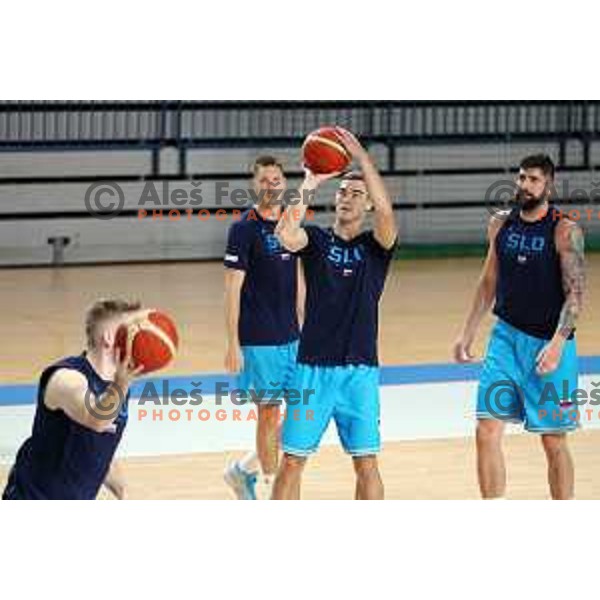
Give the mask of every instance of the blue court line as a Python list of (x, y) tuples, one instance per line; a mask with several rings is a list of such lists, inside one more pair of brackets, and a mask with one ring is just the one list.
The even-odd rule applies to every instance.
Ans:
[[(441, 383), (478, 380), (481, 369), (481, 363), (467, 364), (440, 363), (435, 364), (400, 365), (396, 366), (382, 366), (380, 370), (380, 382), (382, 386)], [(163, 397), (165, 391), (169, 394), (178, 388), (188, 392), (193, 389), (200, 389), (202, 394), (213, 395), (220, 384), (223, 393), (236, 388), (236, 378), (226, 374), (199, 374), (194, 376), (174, 376), (166, 378), (157, 377), (141, 379), (132, 386), (132, 398), (140, 397), (143, 392), (151, 396)], [(34, 404), (37, 384), (4, 385), (0, 383), (0, 406), (13, 406)], [(579, 356), (579, 371), (581, 375), (600, 374), (600, 356)]]

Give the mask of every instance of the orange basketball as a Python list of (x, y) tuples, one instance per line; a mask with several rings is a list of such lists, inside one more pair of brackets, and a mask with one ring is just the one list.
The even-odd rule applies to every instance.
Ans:
[(346, 171), (351, 162), (351, 157), (342, 142), (335, 127), (323, 127), (309, 134), (304, 142), (302, 149), (304, 165), (311, 171), (316, 174), (327, 174)]
[(166, 314), (154, 309), (137, 312), (127, 323), (120, 326), (117, 331), (115, 341), (115, 347), (119, 347), (122, 357), (129, 348), (133, 367), (144, 366), (142, 373), (148, 373), (162, 369), (170, 363), (176, 354), (179, 341), (177, 330), (174, 321)]

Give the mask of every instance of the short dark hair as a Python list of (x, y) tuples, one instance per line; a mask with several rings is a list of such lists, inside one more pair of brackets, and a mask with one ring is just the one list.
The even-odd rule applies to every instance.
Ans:
[(551, 158), (545, 154), (536, 154), (525, 157), (520, 164), (520, 168), (526, 170), (534, 168), (540, 169), (544, 174), (546, 176), (554, 180), (555, 170), (555, 165)]
[(277, 167), (283, 172), (284, 171), (282, 163), (275, 157), (271, 155), (261, 155), (254, 161), (253, 168), (253, 174), (256, 175), (259, 168), (264, 167), (268, 167), (272, 166)]
[(137, 301), (132, 302), (120, 299), (103, 299), (97, 301), (88, 309), (85, 319), (85, 330), (88, 349), (95, 349), (96, 345), (98, 328), (101, 323), (116, 316), (141, 309), (141, 303)]

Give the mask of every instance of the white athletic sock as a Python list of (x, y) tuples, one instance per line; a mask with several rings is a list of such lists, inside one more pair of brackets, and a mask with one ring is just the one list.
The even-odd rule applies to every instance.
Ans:
[(249, 474), (254, 474), (259, 473), (260, 467), (257, 455), (255, 452), (249, 452), (241, 459), (238, 462), (239, 467), (245, 472)]

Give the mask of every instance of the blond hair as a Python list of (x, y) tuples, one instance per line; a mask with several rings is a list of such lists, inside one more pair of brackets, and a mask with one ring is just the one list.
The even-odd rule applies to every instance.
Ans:
[(85, 328), (86, 342), (89, 349), (95, 349), (97, 344), (98, 330), (101, 324), (114, 317), (130, 312), (136, 311), (141, 308), (141, 303), (137, 301), (132, 302), (121, 299), (103, 299), (97, 301), (87, 310), (85, 320)]

